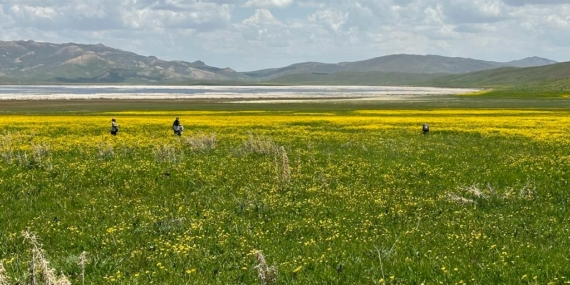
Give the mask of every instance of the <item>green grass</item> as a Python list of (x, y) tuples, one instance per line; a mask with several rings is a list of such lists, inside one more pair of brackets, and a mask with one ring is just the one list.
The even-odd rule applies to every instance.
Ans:
[[(570, 254), (569, 166), (568, 144), (539, 142), (522, 137), (489, 136), (469, 131), (439, 131), (436, 125), (428, 136), (404, 126), (390, 129), (368, 129), (331, 124), (323, 113), (323, 120), (242, 126), (187, 123), (185, 137), (198, 139), (198, 134), (214, 134), (218, 143), (212, 150), (192, 148), (184, 139), (166, 135), (163, 125), (145, 124), (136, 129), (148, 135), (144, 145), (128, 140), (128, 131), (114, 138), (101, 135), (100, 127), (95, 125), (75, 126), (71, 114), (68, 127), (55, 127), (44, 133), (34, 133), (33, 124), (3, 124), (0, 129), (0, 148), (5, 156), (9, 147), (30, 154), (29, 162), (0, 160), (0, 258), (15, 281), (24, 283), (31, 250), (19, 235), (27, 228), (37, 234), (52, 265), (67, 275), (75, 283), (81, 283), (78, 255), (87, 250), (86, 284), (257, 284), (253, 250), (262, 250), (269, 264), (279, 268), (278, 284), (382, 284), (381, 279), (391, 284), (530, 284), (562, 283), (570, 278), (567, 258)], [(34, 157), (30, 147), (41, 145), (41, 137), (62, 138), (61, 143), (70, 147), (60, 150), (54, 145)], [(328, 105), (328, 113), (347, 118), (355, 116), (345, 105)], [(76, 149), (74, 138), (93, 137), (93, 145)], [(270, 111), (251, 115), (262, 121), (283, 113)], [(276, 153), (272, 146), (283, 146), (287, 156), (286, 164), (282, 152)], [(252, 139), (261, 142), (255, 147), (244, 143)], [(290, 179), (283, 176), (284, 168), (289, 169)], [(205, 115), (217, 119), (226, 115)]]
[(559, 92), (545, 93), (550, 96), (538, 96), (536, 92), (509, 90), (502, 89), (474, 96), (466, 96), (462, 95), (429, 97), (418, 100), (399, 99), (395, 97), (393, 101), (369, 101), (337, 102), (333, 100), (324, 100), (319, 103), (281, 103), (277, 104), (269, 103), (236, 103), (241, 100), (198, 100), (194, 99), (184, 100), (110, 100), (106, 99), (92, 100), (48, 100), (42, 101), (0, 100), (0, 114), (16, 114), (20, 113), (33, 114), (90, 114), (94, 112), (109, 111), (128, 111), (137, 110), (141, 111), (170, 110), (174, 111), (197, 110), (232, 111), (246, 110), (253, 111), (304, 111), (311, 112), (315, 111), (324, 112), (331, 110), (340, 111), (388, 109), (429, 109), (462, 108), (474, 109), (485, 108), (549, 109), (570, 108), (570, 100)]

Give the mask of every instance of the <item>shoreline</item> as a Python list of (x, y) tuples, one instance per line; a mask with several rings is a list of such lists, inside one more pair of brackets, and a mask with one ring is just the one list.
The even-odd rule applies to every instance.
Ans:
[(403, 87), (387, 86), (258, 86), (127, 86), (108, 85), (104, 86), (100, 85), (88, 86), (48, 86), (38, 85), (36, 86), (0, 86), (0, 100), (4, 101), (9, 100), (97, 100), (101, 99), (124, 100), (243, 100), (251, 101), (264, 100), (328, 100), (332, 99), (345, 100), (405, 100), (435, 96), (456, 95), (480, 91), (480, 89), (470, 88)]

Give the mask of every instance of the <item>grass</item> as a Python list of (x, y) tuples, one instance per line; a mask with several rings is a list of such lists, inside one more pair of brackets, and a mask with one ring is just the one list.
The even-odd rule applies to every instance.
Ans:
[(547, 83), (543, 83), (538, 85), (531, 84), (523, 86), (484, 91), (474, 94), (464, 94), (469, 95), (479, 96), (486, 99), (492, 99), (499, 100), (510, 99), (514, 102), (519, 101), (522, 99), (536, 100), (545, 99), (551, 99), (551, 102), (558, 102), (564, 104), (570, 93), (570, 89), (562, 89), (558, 90), (550, 87), (549, 86), (542, 88)]
[(349, 112), (355, 110), (375, 110), (379, 109), (390, 110), (403, 110), (461, 108), (506, 108), (531, 109), (544, 108), (549, 109), (570, 108), (570, 100), (559, 93), (553, 93), (553, 96), (538, 96), (535, 92), (510, 90), (497, 90), (476, 96), (466, 96), (462, 95), (430, 97), (418, 100), (400, 100), (396, 98), (390, 101), (355, 101), (348, 103), (344, 102), (340, 103), (333, 100), (324, 100), (319, 103), (282, 103), (278, 104), (250, 103), (240, 103), (240, 100), (144, 100), (121, 100), (103, 99), (87, 101), (83, 100), (50, 100), (44, 101), (0, 100), (0, 114), (62, 114), (87, 115), (99, 112), (118, 112), (127, 110), (148, 111), (159, 111), (163, 110), (180, 111), (200, 110), (223, 111), (250, 111), (303, 112), (327, 113), (331, 110), (338, 112)]
[[(58, 111), (48, 112), (41, 106), (32, 106), (0, 115), (0, 184), (0, 265), (0, 278), (8, 276), (12, 283), (26, 284), (34, 248), (23, 242), (22, 232), (32, 231), (42, 246), (41, 254), (57, 275), (63, 274), (74, 284), (314, 284), (530, 284), (565, 283), (570, 277), (566, 256), (570, 256), (568, 194), (570, 128), (570, 109), (416, 109), (387, 110), (374, 106), (328, 104), (271, 106), (245, 105), (250, 111), (239, 111), (231, 104), (194, 106), (197, 110), (119, 112), (102, 112), (106, 108), (83, 105), (70, 114), (71, 102)], [(179, 115), (186, 129), (182, 138), (171, 134), (170, 121)], [(107, 134), (110, 116), (116, 117), (122, 129), (116, 138)], [(430, 134), (421, 135), (421, 123), (430, 123)], [(17, 159), (26, 156), (27, 163)]]

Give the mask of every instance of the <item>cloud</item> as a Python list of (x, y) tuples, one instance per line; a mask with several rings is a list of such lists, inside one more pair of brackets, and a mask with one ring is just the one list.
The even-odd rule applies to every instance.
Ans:
[(157, 5), (137, 10), (129, 10), (125, 9), (121, 11), (121, 17), (125, 26), (135, 29), (155, 29), (159, 28), (172, 29), (195, 29), (208, 30), (221, 28), (228, 24), (231, 18), (230, 8), (226, 5), (217, 5), (210, 3), (198, 3), (188, 7), (165, 6)]
[(458, 0), (456, 1), (449, 1), (448, 5), (443, 5), (443, 12), (445, 16), (450, 22), (455, 24), (470, 23), (491, 23), (506, 20), (508, 17), (505, 6), (501, 1), (495, 0)]
[(212, 2), (165, 0), (152, 1), (148, 0), (118, 0), (114, 2), (108, 1), (83, 1), (75, 0), (57, 1), (53, 0), (44, 2), (38, 1), (23, 1), (16, 3), (0, 4), (0, 9), (5, 10), (6, 18), (14, 20), (13, 25), (24, 27), (34, 27), (41, 30), (54, 30), (71, 29), (95, 31), (101, 31), (113, 29), (158, 29), (163, 28), (186, 29), (202, 29), (206, 30), (220, 28), (228, 25), (231, 18), (231, 5)]
[(323, 26), (334, 32), (339, 32), (342, 28), (345, 23), (346, 23), (349, 13), (345, 12), (330, 10), (321, 10), (316, 12), (308, 17), (308, 22)]
[(256, 9), (254, 15), (233, 26), (234, 28), (240, 32), (246, 40), (265, 41), (270, 46), (281, 46), (287, 38), (291, 36), (289, 32), (289, 28), (275, 17), (268, 9)]
[(555, 5), (568, 4), (568, 0), (503, 0), (503, 2), (509, 5), (514, 6), (535, 5)]
[(293, 0), (249, 0), (243, 5), (246, 7), (270, 8), (284, 8), (290, 6), (293, 2)]

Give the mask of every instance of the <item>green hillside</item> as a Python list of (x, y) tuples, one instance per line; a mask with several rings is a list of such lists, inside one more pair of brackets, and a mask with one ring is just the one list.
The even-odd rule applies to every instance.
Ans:
[(540, 67), (518, 68), (502, 68), (488, 71), (472, 73), (459, 76), (455, 75), (438, 78), (430, 82), (430, 85), (444, 87), (468, 87), (491, 88), (494, 90), (481, 94), (482, 97), (525, 98), (552, 97), (560, 97), (567, 98), (570, 93), (570, 62), (566, 62)]
[(555, 91), (566, 92), (570, 91), (570, 77), (556, 80), (551, 80), (531, 83), (513, 87), (513, 90), (542, 92), (540, 91)]
[(508, 88), (496, 89), (476, 94), (482, 97), (505, 98), (539, 98), (543, 97), (564, 98), (570, 98), (570, 78), (565, 78), (563, 79), (545, 81), (519, 85)]
[(425, 83), (433, 86), (448, 87), (477, 87), (500, 88), (519, 86), (533, 84), (539, 84), (542, 82), (550, 82), (570, 78), (570, 62), (565, 62), (545, 66), (522, 68), (501, 68), (490, 70), (457, 75), (451, 75), (438, 78)]
[(507, 96), (559, 96), (570, 91), (570, 61), (546, 66), (522, 68), (506, 67), (457, 75), (439, 74), (398, 73), (380, 72), (343, 72), (323, 74), (316, 73), (306, 74), (292, 74), (273, 79), (265, 82), (271, 84), (294, 85), (354, 85), (387, 86), (391, 85), (406, 86), (461, 87), (497, 89), (497, 91), (489, 92), (484, 96), (499, 96), (499, 94)]
[(334, 73), (322, 74), (318, 73), (304, 74), (295, 74), (283, 76), (272, 80), (266, 81), (266, 83), (288, 85), (363, 85), (374, 86), (403, 85), (411, 86), (418, 85), (424, 85), (428, 82), (440, 78), (447, 74), (424, 74), (402, 73), (378, 72), (340, 72), (338, 73)]

